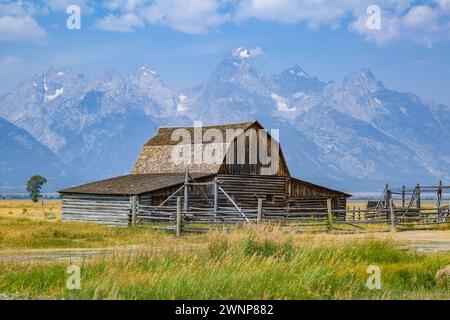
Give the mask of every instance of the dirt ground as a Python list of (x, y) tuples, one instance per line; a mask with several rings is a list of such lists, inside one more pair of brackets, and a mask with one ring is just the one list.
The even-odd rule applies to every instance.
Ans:
[(112, 248), (105, 248), (61, 249), (44, 249), (22, 250), (18, 253), (10, 251), (0, 251), (0, 263), (16, 263), (39, 262), (50, 262), (73, 261), (81, 260), (89, 257), (103, 255), (111, 255), (115, 252), (132, 252), (137, 250), (137, 246), (126, 246), (128, 247)]
[[(376, 233), (370, 234), (378, 239), (392, 239), (397, 241), (408, 249), (426, 253), (429, 252), (448, 251), (450, 254), (450, 230), (440, 231), (432, 231), (429, 230), (425, 231), (407, 231), (392, 233), (387, 232), (383, 233)], [(348, 235), (350, 237), (366, 236), (368, 235), (363, 235)], [(346, 237), (347, 235), (343, 235), (342, 237)]]

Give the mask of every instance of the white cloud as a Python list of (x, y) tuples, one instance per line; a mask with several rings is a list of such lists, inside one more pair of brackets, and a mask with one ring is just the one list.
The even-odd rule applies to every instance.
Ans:
[[(222, 6), (236, 0), (191, 0), (187, 1), (183, 0), (110, 0), (103, 3), (104, 8), (114, 15), (133, 14), (137, 17), (150, 24), (162, 25), (173, 29), (187, 33), (204, 33), (209, 31), (215, 27), (226, 22), (231, 13), (223, 10)], [(112, 19), (107, 16), (108, 20)]]
[(306, 0), (302, 1), (290, 0), (241, 0), (236, 11), (235, 18), (239, 20), (258, 19), (263, 20), (274, 21), (286, 24), (293, 24), (302, 22), (306, 23), (309, 27), (315, 29), (322, 25), (327, 25), (334, 26), (339, 25), (342, 19), (346, 18), (349, 13), (363, 8), (367, 8), (369, 1), (361, 0), (357, 1), (347, 0), (323, 1), (325, 0)]
[(360, 15), (356, 21), (350, 25), (350, 29), (364, 36), (367, 41), (373, 42), (380, 46), (386, 45), (400, 41), (407, 41), (422, 44), (431, 47), (436, 42), (450, 40), (450, 24), (448, 23), (450, 18), (450, 11), (446, 6), (450, 6), (448, 0), (440, 0), (437, 6), (432, 6), (421, 5), (411, 6), (401, 12), (395, 12), (392, 10), (383, 10), (382, 15), (381, 30), (369, 30), (366, 26), (367, 15)]
[(217, 0), (192, 0), (188, 1), (172, 0), (156, 0), (144, 9), (142, 14), (149, 23), (160, 24), (187, 33), (204, 33), (221, 24), (225, 23), (228, 19), (228, 13), (221, 12), (221, 3)]
[(21, 41), (42, 42), (46, 39), (47, 35), (46, 31), (30, 16), (4, 16), (0, 18), (0, 41)]
[(403, 18), (403, 23), (406, 28), (419, 28), (428, 27), (426, 28), (434, 27), (437, 25), (439, 14), (437, 11), (428, 6), (414, 6)]
[[(435, 42), (449, 39), (450, 21), (450, 0), (432, 0), (426, 1), (427, 5), (421, 5), (412, 0), (382, 0), (378, 1), (368, 0), (306, 0), (302, 1), (292, 0), (240, 0), (233, 16), (235, 21), (246, 21), (252, 19), (271, 21), (287, 24), (305, 23), (310, 29), (316, 29), (322, 26), (327, 26), (333, 29), (341, 27), (349, 21), (354, 21), (349, 24), (350, 29), (364, 36), (367, 41), (373, 42), (380, 46), (386, 45), (398, 41), (406, 41), (420, 43), (431, 47)], [(382, 30), (369, 30), (366, 23), (368, 18), (367, 11), (368, 5), (379, 5), (382, 12)]]
[(259, 56), (264, 54), (264, 52), (262, 48), (260, 47), (254, 47), (256, 48), (251, 48), (249, 49), (250, 53), (251, 56), (254, 57)]
[(142, 28), (145, 26), (143, 21), (139, 17), (131, 13), (127, 13), (120, 16), (109, 15), (100, 20), (96, 22), (95, 26), (99, 29), (107, 31), (124, 32), (124, 33), (131, 32), (138, 28)]
[[(43, 3), (51, 9), (52, 11), (57, 12), (66, 12), (67, 8), (71, 5), (78, 5), (81, 9), (81, 13), (84, 14), (90, 14), (94, 13), (95, 10), (93, 9), (94, 1), (86, 0), (43, 0)], [(92, 5), (89, 4), (92, 2)]]
[(39, 7), (29, 2), (19, 1), (15, 1), (17, 2), (10, 2), (0, 3), (0, 16), (23, 16), (30, 15), (30, 16), (45, 10), (45, 9)]
[[(382, 46), (399, 41), (415, 42), (431, 46), (436, 42), (450, 39), (450, 0), (428, 0), (419, 2), (415, 0), (255, 0), (106, 0), (100, 3), (93, 0), (41, 0), (52, 11), (64, 11), (69, 4), (79, 4), (82, 8), (82, 13), (94, 12), (94, 7), (106, 12), (105, 16), (96, 22), (96, 27), (103, 30), (122, 32), (131, 32), (149, 25), (160, 25), (187, 33), (206, 33), (225, 23), (244, 23), (251, 20), (270, 21), (285, 24), (295, 24), (302, 23), (311, 29), (326, 27), (331, 29), (346, 28), (363, 36), (366, 40)], [(366, 11), (369, 6), (374, 4), (380, 6), (382, 14), (382, 30), (369, 30), (366, 25), (368, 16)], [(17, 1), (21, 5), (14, 7), (10, 5), (8, 10), (28, 10), (27, 16), (32, 16), (33, 7), (23, 1)]]
[(111, 11), (120, 10), (120, 11), (131, 12), (137, 9), (142, 7), (145, 4), (149, 2), (145, 0), (110, 0), (105, 2), (103, 6), (107, 9)]
[(437, 2), (439, 6), (443, 12), (450, 13), (450, 0), (437, 0)]
[(401, 22), (399, 18), (386, 12), (382, 12), (381, 19), (381, 30), (373, 29), (368, 29), (367, 24), (367, 16), (362, 15), (355, 21), (351, 24), (349, 28), (353, 31), (358, 33), (365, 37), (366, 41), (372, 42), (379, 46), (383, 46), (389, 43), (400, 39), (401, 35)]

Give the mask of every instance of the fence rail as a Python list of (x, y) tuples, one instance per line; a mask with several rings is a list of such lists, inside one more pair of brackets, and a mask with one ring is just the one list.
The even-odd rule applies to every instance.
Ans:
[(263, 207), (262, 200), (259, 200), (257, 209), (244, 209), (238, 210), (232, 207), (219, 207), (215, 210), (207, 207), (190, 207), (186, 210), (181, 205), (180, 196), (177, 200), (177, 206), (159, 206), (137, 205), (136, 214), (136, 223), (157, 223), (166, 224), (166, 228), (178, 230), (180, 234), (185, 231), (207, 231), (210, 227), (229, 226), (246, 223), (257, 224), (274, 224), (294, 227), (300, 231), (308, 232), (328, 232), (332, 231), (341, 232), (393, 231), (400, 231), (410, 229), (416, 229), (437, 228), (443, 225), (450, 225), (450, 214), (449, 207), (415, 209), (407, 208), (396, 208), (391, 200), (389, 208), (353, 209), (333, 209), (329, 199), (327, 207), (317, 208), (288, 207), (284, 208)]

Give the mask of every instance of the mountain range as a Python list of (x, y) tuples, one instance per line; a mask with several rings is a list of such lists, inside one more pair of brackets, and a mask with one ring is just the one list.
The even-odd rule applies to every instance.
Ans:
[(91, 79), (66, 68), (51, 68), (34, 76), (0, 97), (0, 174), (0, 191), (23, 190), (25, 178), (33, 173), (47, 175), (51, 189), (113, 176), (129, 173), (142, 145), (155, 134), (155, 128), (164, 125), (192, 125), (194, 120), (202, 120), (205, 125), (258, 119), (266, 128), (280, 129), (280, 140), (292, 174), (300, 178), (346, 191), (370, 191), (382, 189), (385, 183), (398, 184), (432, 183), (450, 178), (450, 107), (424, 100), (414, 94), (387, 89), (368, 69), (357, 70), (338, 82), (323, 82), (296, 65), (269, 78), (253, 67), (250, 49), (237, 48), (221, 61), (205, 82), (200, 85), (180, 91), (172, 90), (165, 85), (158, 73), (148, 66), (140, 66), (126, 78), (112, 68)]

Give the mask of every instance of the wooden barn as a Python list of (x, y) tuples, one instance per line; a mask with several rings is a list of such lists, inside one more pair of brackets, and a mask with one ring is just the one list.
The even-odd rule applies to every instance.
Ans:
[[(155, 136), (145, 144), (130, 175), (122, 176), (61, 190), (62, 202), (62, 217), (64, 221), (75, 221), (92, 222), (118, 226), (125, 226), (136, 223), (152, 222), (151, 213), (144, 208), (165, 207), (176, 207), (176, 197), (181, 196), (185, 212), (191, 207), (202, 208), (209, 208), (212, 214), (226, 208), (233, 210), (255, 209), (258, 204), (258, 199), (262, 199), (264, 208), (283, 208), (292, 206), (310, 209), (327, 207), (327, 199), (332, 199), (334, 209), (345, 209), (348, 194), (297, 179), (291, 176), (281, 148), (278, 143), (257, 121), (234, 124), (202, 127), (170, 127), (160, 128)], [(195, 139), (182, 142), (180, 132)], [(182, 154), (181, 161), (174, 161), (174, 154)], [(196, 159), (201, 154), (200, 161)], [(222, 135), (223, 139), (216, 138)]]

